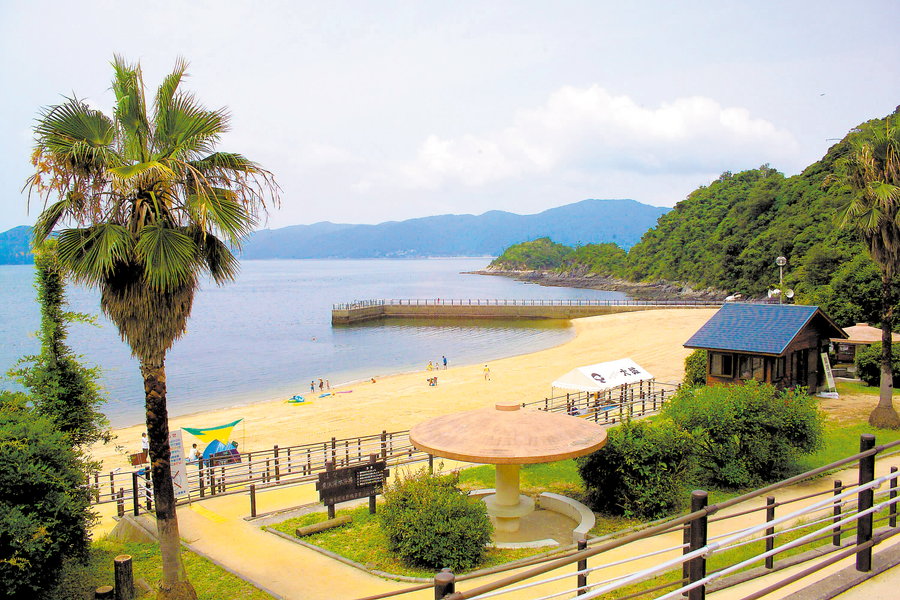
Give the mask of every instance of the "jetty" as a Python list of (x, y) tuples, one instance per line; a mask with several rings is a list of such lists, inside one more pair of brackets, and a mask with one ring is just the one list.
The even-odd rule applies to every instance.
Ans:
[(385, 318), (402, 318), (441, 319), (453, 318), (470, 319), (571, 319), (608, 314), (647, 310), (696, 308), (701, 309), (718, 308), (722, 306), (722, 301), (676, 299), (632, 300), (568, 299), (564, 300), (540, 299), (439, 299), (385, 299), (363, 300), (346, 303), (334, 304), (332, 308), (332, 325), (345, 325)]

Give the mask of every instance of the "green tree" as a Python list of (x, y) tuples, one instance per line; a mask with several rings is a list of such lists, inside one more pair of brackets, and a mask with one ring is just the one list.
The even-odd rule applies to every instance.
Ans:
[(596, 510), (612, 514), (649, 519), (665, 516), (681, 504), (685, 495), (683, 491), (692, 463), (692, 436), (665, 418), (653, 421), (624, 422), (621, 426), (609, 430), (607, 443), (601, 450), (575, 460), (587, 492), (587, 502)]
[(895, 114), (884, 121), (865, 124), (850, 136), (850, 152), (840, 161), (841, 177), (854, 193), (838, 215), (842, 227), (857, 229), (861, 233), (871, 257), (881, 269), (881, 313), (882, 345), (880, 391), (879, 403), (870, 415), (869, 423), (875, 427), (900, 429), (900, 417), (893, 405), (892, 336), (895, 298), (894, 293), (894, 277), (900, 265), (900, 115)]
[(165, 366), (166, 353), (184, 332), (200, 276), (208, 273), (218, 285), (234, 279), (240, 266), (232, 251), (253, 228), (268, 199), (276, 203), (278, 189), (270, 173), (239, 154), (214, 151), (220, 136), (228, 129), (229, 115), (225, 109), (208, 110), (192, 94), (179, 90), (188, 65), (181, 59), (159, 87), (150, 113), (147, 104), (141, 69), (118, 56), (113, 60), (115, 111), (111, 118), (76, 98), (43, 110), (35, 127), (34, 173), (26, 185), (41, 197), (44, 207), (34, 227), (34, 241), (41, 242), (60, 224), (72, 225), (59, 233), (58, 251), (61, 262), (77, 280), (100, 289), (101, 308), (116, 326), (138, 360), (144, 384), (152, 479), (163, 569), (160, 598), (196, 598), (180, 560), (178, 527), (171, 476)]
[(491, 536), (492, 528), (484, 502), (471, 498), (458, 488), (456, 475), (432, 475), (423, 469), (388, 484), (384, 491), (384, 505), (380, 512), (380, 522), (392, 548), (409, 564), (437, 569), (448, 567), (454, 570), (470, 569), (480, 563)]
[(23, 357), (9, 374), (28, 389), (38, 412), (51, 419), (62, 432), (68, 435), (73, 445), (84, 448), (100, 440), (109, 441), (108, 421), (98, 408), (104, 401), (97, 383), (100, 369), (84, 367), (66, 343), (69, 323), (90, 321), (90, 316), (66, 311), (64, 270), (57, 257), (55, 240), (48, 240), (40, 247), (35, 249), (35, 286), (41, 311), (41, 327), (38, 333), (41, 343), (41, 354)]
[(4, 598), (24, 600), (34, 598), (54, 583), (64, 557), (77, 555), (86, 549), (89, 527), (95, 517), (90, 509), (90, 493), (81, 453), (73, 447), (68, 436), (59, 430), (51, 420), (28, 406), (29, 398), (23, 394), (0, 390), (0, 589), (4, 590)]
[(705, 349), (697, 349), (685, 358), (685, 373), (682, 384), (686, 386), (690, 386), (705, 385), (707, 380), (707, 368), (708, 354)]
[(793, 469), (799, 457), (818, 448), (823, 440), (823, 416), (818, 410), (816, 399), (806, 394), (804, 389), (778, 391), (771, 385), (750, 381), (742, 385), (722, 385), (682, 388), (664, 408), (663, 414), (684, 430), (691, 433), (695, 442), (694, 450), (699, 466), (713, 483), (736, 488), (754, 485), (781, 478)]

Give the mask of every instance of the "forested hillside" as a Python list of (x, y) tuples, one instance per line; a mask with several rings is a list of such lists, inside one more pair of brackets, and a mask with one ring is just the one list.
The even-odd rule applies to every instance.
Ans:
[[(659, 220), (628, 253), (610, 244), (577, 247), (550, 266), (559, 274), (570, 272), (580, 276), (588, 272), (639, 282), (673, 281), (696, 289), (713, 288), (721, 294), (740, 293), (749, 297), (765, 296), (767, 290), (778, 286), (779, 271), (774, 258), (786, 256), (785, 285), (794, 289), (800, 302), (821, 305), (844, 326), (861, 320), (878, 321), (879, 273), (856, 232), (839, 228), (837, 220), (838, 209), (848, 198), (849, 190), (841, 182), (838, 159), (847, 151), (846, 139), (832, 147), (825, 156), (798, 175), (787, 178), (768, 165), (738, 173), (725, 173), (711, 185), (698, 188)], [(505, 269), (504, 254), (491, 264), (493, 269)]]

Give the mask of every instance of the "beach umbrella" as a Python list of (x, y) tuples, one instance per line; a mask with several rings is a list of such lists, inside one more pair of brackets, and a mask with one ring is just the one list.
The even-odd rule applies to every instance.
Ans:
[(239, 419), (232, 422), (212, 427), (198, 428), (182, 427), (183, 430), (196, 437), (207, 444), (217, 440), (226, 443), (231, 439), (231, 433), (233, 429), (242, 419)]

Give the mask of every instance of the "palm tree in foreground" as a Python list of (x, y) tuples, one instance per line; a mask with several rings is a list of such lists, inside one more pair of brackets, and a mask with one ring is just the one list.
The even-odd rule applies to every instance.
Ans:
[(197, 598), (183, 569), (171, 473), (166, 397), (165, 357), (175, 340), (183, 335), (200, 277), (208, 274), (218, 284), (234, 279), (240, 266), (231, 251), (256, 224), (258, 215), (266, 209), (266, 201), (278, 203), (278, 188), (270, 173), (241, 155), (213, 151), (222, 133), (227, 132), (229, 116), (225, 109), (207, 110), (189, 93), (178, 90), (188, 65), (181, 59), (159, 87), (149, 115), (140, 66), (116, 56), (113, 62), (114, 115), (109, 117), (76, 98), (43, 110), (35, 126), (36, 146), (33, 156), (35, 171), (25, 185), (44, 202), (33, 233), (35, 243), (45, 240), (58, 226), (71, 226), (59, 232), (58, 255), (77, 280), (100, 289), (102, 310), (116, 326), (138, 360), (144, 383), (146, 416), (157, 523), (163, 569), (159, 598)]
[(855, 228), (862, 234), (872, 258), (880, 267), (882, 276), (882, 309), (881, 313), (882, 347), (879, 403), (870, 415), (869, 423), (875, 427), (900, 429), (900, 418), (893, 406), (892, 337), (895, 298), (893, 291), (894, 279), (900, 266), (900, 115), (896, 113), (880, 123), (865, 125), (850, 135), (850, 152), (842, 161), (845, 179), (854, 193), (840, 212), (841, 225)]

